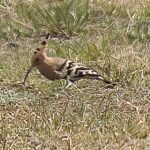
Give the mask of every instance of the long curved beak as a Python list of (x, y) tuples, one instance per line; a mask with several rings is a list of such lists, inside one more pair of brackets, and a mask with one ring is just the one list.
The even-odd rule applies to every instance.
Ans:
[(34, 65), (31, 65), (28, 70), (25, 76), (24, 80), (22, 84), (26, 85), (25, 84), (26, 80), (29, 74), (34, 67)]

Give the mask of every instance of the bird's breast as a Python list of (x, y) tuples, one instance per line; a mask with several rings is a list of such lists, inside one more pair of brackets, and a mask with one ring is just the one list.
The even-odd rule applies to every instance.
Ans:
[(56, 73), (54, 68), (52, 66), (46, 65), (40, 65), (36, 67), (38, 68), (38, 69), (41, 74), (45, 77), (50, 80), (55, 80), (60, 79), (60, 75)]

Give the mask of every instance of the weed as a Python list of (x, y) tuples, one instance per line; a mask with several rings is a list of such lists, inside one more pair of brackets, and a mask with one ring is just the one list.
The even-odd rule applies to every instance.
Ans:
[[(58, 1), (22, 1), (21, 0), (8, 2), (0, 1), (0, 46), (0, 142), (0, 149), (86, 149), (90, 150), (97, 149), (138, 149), (150, 149), (150, 107), (149, 103), (150, 95), (150, 82), (149, 78), (150, 74), (149, 27), (149, 3), (145, 0), (139, 2), (131, 1), (114, 1), (96, 0), (92, 1), (88, 0), (78, 1), (68, 0)], [(30, 62), (31, 55), (36, 47), (39, 39), (46, 31), (50, 31), (55, 37), (49, 42), (48, 51), (48, 55), (67, 58), (83, 63), (96, 70), (106, 78), (115, 81), (119, 81), (118, 85), (113, 89), (106, 89), (104, 84), (100, 82), (85, 80), (81, 81), (76, 85), (81, 89), (80, 93), (72, 87), (65, 89), (65, 81), (50, 81), (41, 76), (37, 71), (33, 70), (29, 77), (27, 83), (30, 87), (24, 87), (19, 84), (23, 79)], [(57, 37), (59, 35), (72, 36), (66, 40)]]

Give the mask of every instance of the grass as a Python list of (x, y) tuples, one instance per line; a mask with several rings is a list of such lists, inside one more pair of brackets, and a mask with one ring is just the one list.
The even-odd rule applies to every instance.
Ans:
[[(69, 3), (65, 1), (43, 2), (43, 7), (46, 9), (41, 8), (41, 2), (33, 1), (23, 3), (23, 5), (28, 5), (31, 7), (22, 7), (21, 1), (10, 2), (11, 4), (0, 2), (0, 16), (1, 20), (0, 25), (0, 113), (0, 149), (6, 150), (13, 149), (38, 149), (51, 149), (78, 150), (82, 149), (95, 150), (101, 149), (110, 150), (114, 149), (123, 150), (129, 149), (144, 150), (150, 149), (150, 72), (149, 30), (149, 10), (150, 4), (145, 0), (138, 2), (132, 1), (124, 3), (121, 1), (112, 1), (111, 4), (105, 1), (82, 1), (82, 5), (78, 5), (80, 2), (71, 4), (74, 9), (71, 17), (69, 13), (67, 22), (63, 17), (48, 18), (51, 16), (47, 15), (43, 16), (49, 19), (41, 18), (40, 14), (34, 15), (38, 8), (44, 10), (50, 8), (54, 11), (54, 15), (62, 15), (68, 11), (66, 7)], [(113, 89), (106, 89), (103, 83), (95, 81), (84, 80), (79, 82), (77, 86), (82, 90), (80, 92), (72, 87), (65, 89), (65, 81), (49, 81), (40, 75), (34, 70), (30, 75), (28, 81), (29, 87), (21, 87), (18, 83), (22, 82), (27, 69), (30, 64), (30, 58), (40, 39), (47, 31), (54, 32), (56, 39), (49, 41), (49, 55), (72, 59), (76, 61), (81, 62), (95, 69), (106, 78), (113, 81), (118, 80), (120, 83)], [(62, 34), (69, 35), (69, 39), (65, 40), (57, 37)], [(82, 24), (74, 24), (82, 17)], [(87, 17), (83, 17), (88, 13)], [(34, 20), (40, 18), (42, 20)], [(29, 11), (31, 16), (28, 16)], [(39, 23), (43, 20), (42, 24)]]

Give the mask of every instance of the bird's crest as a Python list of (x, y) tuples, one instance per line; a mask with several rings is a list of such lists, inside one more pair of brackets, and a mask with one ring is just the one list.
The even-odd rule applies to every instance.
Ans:
[(40, 42), (38, 47), (37, 47), (36, 51), (45, 51), (45, 50), (47, 46), (48, 41), (50, 38), (50, 33), (48, 33), (45, 38), (45, 39)]

